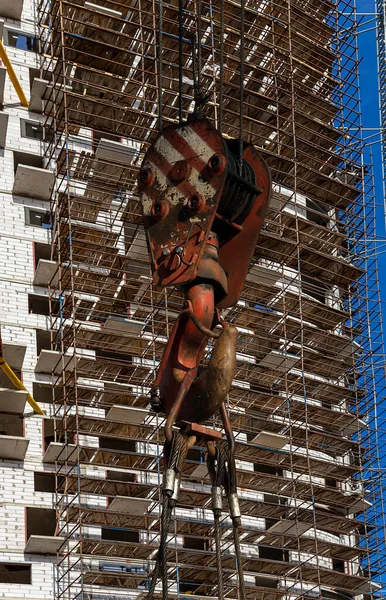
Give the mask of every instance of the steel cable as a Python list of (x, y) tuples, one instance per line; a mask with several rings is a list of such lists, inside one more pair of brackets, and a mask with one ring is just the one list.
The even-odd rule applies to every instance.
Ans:
[(224, 84), (224, 18), (225, 14), (224, 7), (224, 0), (221, 0), (220, 7), (220, 59), (219, 82), (219, 111), (218, 128), (221, 134), (223, 123), (223, 98), (224, 94), (223, 90)]
[[(156, 564), (152, 574), (152, 578), (147, 600), (153, 600), (155, 589), (160, 572), (162, 581), (162, 600), (168, 600), (168, 580), (167, 557), (167, 540), (173, 508), (175, 507), (177, 499), (164, 491), (163, 494), (163, 501), (161, 519), (161, 536), (159, 549), (158, 551)], [(176, 477), (180, 479), (182, 469), (188, 450), (188, 439), (179, 432), (174, 432), (171, 443), (166, 442), (164, 447), (165, 465), (165, 469), (174, 469), (176, 473)]]
[(157, 84), (158, 90), (158, 127), (160, 131), (162, 128), (162, 81), (163, 59), (163, 0), (159, 0), (159, 11), (158, 18), (159, 16), (158, 27), (158, 80)]
[(216, 558), (216, 563), (218, 583), (218, 600), (224, 600), (224, 587), (222, 574), (221, 555), (221, 536), (220, 521), (220, 517), (215, 514), (214, 517), (215, 544)]
[(236, 558), (238, 575), (240, 591), (240, 600), (245, 600), (246, 594), (244, 576), (241, 553), (238, 524), (237, 519), (232, 519), (233, 523), (233, 531), (234, 543)]
[(240, 76), (240, 80), (239, 84), (240, 90), (240, 112), (239, 116), (240, 120), (239, 127), (239, 162), (240, 176), (242, 176), (242, 167), (243, 145), (243, 130), (244, 108), (244, 61), (245, 39), (245, 0), (241, 0), (240, 5), (241, 14), (240, 17), (240, 70), (239, 68)]

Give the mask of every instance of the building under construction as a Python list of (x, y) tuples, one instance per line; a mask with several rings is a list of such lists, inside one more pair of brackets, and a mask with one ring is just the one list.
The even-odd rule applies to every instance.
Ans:
[[(179, 291), (153, 286), (137, 189), (137, 175), (143, 156), (162, 127), (186, 119), (196, 103), (226, 138), (240, 138), (256, 146), (272, 171), (273, 195), (240, 301), (223, 316), (238, 328), (237, 369), (227, 403), (235, 436), (242, 526), (240, 536), (247, 598), (251, 600), (300, 599), (372, 600), (384, 598), (385, 541), (382, 468), (384, 452), (384, 360), (375, 246), (375, 204), (372, 169), (364, 164), (359, 95), (355, 0), (184, 0), (40, 0), (3, 0), (0, 4), (2, 42), (28, 101), (23, 108), (3, 65), (0, 69), (0, 143), (3, 158), (1, 204), (3, 218), (1, 287), (3, 355), (46, 414), (41, 418), (31, 412), (25, 391), (17, 391), (3, 373), (0, 382), (0, 465), (4, 485), (0, 553), (0, 594), (8, 598), (72, 600), (146, 600), (160, 540), (163, 419), (149, 408), (149, 391), (164, 348), (184, 298)], [(206, 448), (197, 444), (189, 452), (168, 536), (168, 598), (219, 598)], [(221, 560), (225, 599), (241, 598), (229, 518), (224, 513), (221, 523)], [(210, 426), (221, 431), (221, 422), (213, 417)], [(160, 583), (154, 598), (162, 598)]]

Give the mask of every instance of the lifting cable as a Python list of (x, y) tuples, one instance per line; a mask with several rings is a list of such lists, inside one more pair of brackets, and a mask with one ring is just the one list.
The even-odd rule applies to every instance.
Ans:
[(158, 62), (158, 79), (157, 83), (158, 89), (158, 127), (160, 131), (162, 128), (162, 105), (163, 87), (162, 89), (163, 81), (162, 75), (163, 67), (163, 0), (158, 0)]
[[(183, 467), (189, 450), (197, 442), (205, 442), (208, 451), (207, 458), (208, 470), (211, 482), (211, 506), (213, 513), (213, 528), (217, 577), (217, 600), (224, 600), (225, 593), (222, 566), (222, 533), (223, 498), (227, 497), (227, 507), (232, 524), (233, 542), (238, 584), (238, 599), (245, 600), (246, 593), (242, 563), (239, 529), (241, 525), (241, 514), (237, 492), (235, 454), (235, 443), (224, 397), (217, 393), (221, 401), (213, 408), (220, 411), (226, 438), (218, 431), (200, 425), (207, 419), (195, 413), (197, 421), (193, 423), (183, 417), (177, 421), (183, 403), (187, 397), (198, 365), (190, 366), (190, 360), (195, 359), (195, 348), (189, 348), (186, 357), (188, 375), (176, 383), (177, 391), (173, 391), (174, 399), (171, 405), (162, 405), (161, 385), (170, 386), (163, 377), (168, 364), (174, 364), (175, 354), (173, 336), (177, 336), (177, 345), (184, 343), (185, 322), (187, 314), (203, 337), (228, 340), (223, 347), (236, 355), (236, 343), (237, 331), (223, 322), (217, 308), (217, 318), (212, 317), (212, 326), (202, 323), (192, 307), (195, 288), (202, 284), (198, 284), (186, 289), (184, 309), (177, 320), (163, 356), (151, 396), (152, 407), (158, 412), (162, 410), (166, 415), (165, 435), (166, 439), (163, 450), (164, 464), (162, 490), (162, 505), (159, 548), (155, 558), (155, 564), (151, 577), (147, 600), (154, 600), (158, 579), (162, 580), (162, 600), (168, 600), (168, 540), (173, 511), (177, 504)], [(178, 27), (179, 35), (178, 58), (178, 116), (180, 124), (178, 130), (199, 128), (205, 120), (201, 111), (208, 98), (208, 91), (202, 91), (202, 0), (195, 0), (196, 12), (196, 26), (184, 34), (184, 0), (178, 0)], [(237, 184), (235, 188), (243, 202), (245, 195), (252, 194), (253, 202), (259, 202), (259, 196), (264, 190), (248, 179), (247, 174), (256, 172), (244, 156), (243, 129), (244, 121), (245, 0), (240, 0), (240, 53), (239, 74), (240, 88), (239, 139), (234, 140), (234, 154), (230, 151), (226, 153), (229, 173)], [(193, 79), (195, 108), (192, 117), (188, 117), (187, 125), (183, 122), (184, 46), (188, 41), (191, 45), (191, 60)], [(225, 2), (220, 0), (219, 97), (218, 128), (223, 129), (224, 72), (225, 46), (224, 36)], [(162, 0), (159, 3), (158, 45), (158, 126), (162, 130), (162, 32)], [(154, 182), (151, 178), (152, 147), (145, 156), (139, 179), (140, 191), (152, 187)], [(158, 209), (151, 218), (165, 218), (169, 213), (162, 213), (162, 209), (169, 206), (167, 198), (160, 201), (157, 196), (153, 205)], [(266, 176), (264, 203), (269, 201), (270, 180), (267, 166), (254, 154), (252, 159), (264, 165), (263, 172)], [(187, 240), (184, 245), (173, 250), (178, 258), (186, 251)], [(221, 334), (211, 329), (217, 325), (224, 327)], [(168, 256), (171, 249), (163, 247), (162, 256)], [(214, 294), (213, 289), (209, 286), (201, 293)], [(211, 243), (214, 249), (216, 236), (209, 236)], [(257, 234), (262, 224), (254, 223)], [(220, 337), (227, 332), (236, 337)], [(190, 228), (185, 239), (190, 239)], [(163, 135), (167, 137), (170, 126)], [(203, 348), (208, 341), (202, 340)], [(236, 155), (239, 146), (240, 156)], [(161, 283), (164, 287), (170, 283)], [(182, 171), (175, 171), (179, 176)], [(225, 191), (222, 198), (227, 198)]]
[(222, 133), (223, 119), (223, 108), (224, 90), (223, 92), (224, 84), (224, 32), (224, 21), (225, 15), (224, 4), (224, 0), (221, 0), (220, 7), (220, 46), (219, 59), (220, 63), (219, 76), (219, 109), (218, 128), (221, 134)]
[[(237, 495), (236, 470), (234, 455), (234, 437), (226, 441), (220, 440), (216, 446), (213, 440), (207, 440), (208, 457), (207, 464), (212, 487), (211, 491), (212, 509), (214, 517), (215, 550), (218, 587), (218, 600), (224, 600), (224, 588), (222, 568), (221, 527), (220, 521), (223, 508), (223, 495), (227, 496), (229, 514), (232, 521), (234, 545), (240, 592), (240, 600), (245, 600), (245, 585), (242, 564), (239, 530), (241, 523), (241, 514)], [(160, 543), (147, 600), (153, 600), (157, 581), (161, 576), (162, 584), (162, 600), (168, 600), (167, 540), (173, 510), (177, 504), (183, 467), (188, 451), (197, 442), (197, 436), (174, 430), (171, 442), (166, 441), (164, 447), (164, 461), (165, 459), (162, 490), (162, 507)]]

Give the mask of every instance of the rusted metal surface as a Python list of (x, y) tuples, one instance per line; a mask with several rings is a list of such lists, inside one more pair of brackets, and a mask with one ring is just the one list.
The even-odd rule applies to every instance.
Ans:
[[(188, 284), (196, 277), (199, 264), (205, 248), (225, 180), (225, 147), (222, 137), (206, 119), (197, 119), (190, 122), (169, 127), (163, 130), (149, 149), (144, 158), (139, 175), (139, 189), (143, 211), (143, 219), (151, 261), (155, 284), (163, 286)], [(219, 157), (218, 164), (212, 157)]]
[(227, 275), (228, 287), (228, 292), (226, 297), (218, 303), (217, 308), (223, 308), (233, 306), (239, 300), (251, 260), (270, 200), (272, 183), (269, 168), (253, 146), (247, 145), (243, 153), (243, 159), (253, 168), (259, 188), (261, 188), (261, 193), (256, 196), (252, 208), (242, 223), (240, 231), (233, 236), (229, 236), (225, 243), (221, 245), (219, 253), (219, 262)]

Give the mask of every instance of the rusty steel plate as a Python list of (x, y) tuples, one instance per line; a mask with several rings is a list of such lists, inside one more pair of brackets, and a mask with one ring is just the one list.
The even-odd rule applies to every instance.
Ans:
[(165, 128), (158, 136), (145, 155), (138, 177), (139, 196), (142, 204), (144, 224), (152, 267), (154, 284), (162, 286), (186, 284), (194, 280), (215, 215), (225, 181), (227, 169), (226, 149), (222, 137), (206, 118), (195, 118), (190, 121)]

